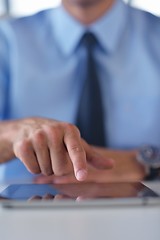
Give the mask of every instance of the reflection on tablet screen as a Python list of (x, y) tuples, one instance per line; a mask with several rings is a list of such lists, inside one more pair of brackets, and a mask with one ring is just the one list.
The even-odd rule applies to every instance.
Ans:
[(75, 183), (71, 184), (15, 184), (8, 186), (5, 190), (0, 193), (0, 199), (5, 199), (28, 200), (49, 200), (70, 199), (74, 200), (78, 199), (82, 200), (87, 199), (95, 199), (128, 198), (133, 198), (158, 197), (158, 195), (150, 189), (144, 185), (140, 183)]

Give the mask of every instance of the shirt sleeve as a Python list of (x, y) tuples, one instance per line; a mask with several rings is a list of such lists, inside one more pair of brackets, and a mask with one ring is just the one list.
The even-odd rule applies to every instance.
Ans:
[(4, 22), (1, 22), (0, 25), (0, 120), (2, 120), (6, 118), (7, 106), (8, 93), (9, 85), (9, 74), (10, 76), (9, 69), (9, 43), (7, 35), (8, 27)]

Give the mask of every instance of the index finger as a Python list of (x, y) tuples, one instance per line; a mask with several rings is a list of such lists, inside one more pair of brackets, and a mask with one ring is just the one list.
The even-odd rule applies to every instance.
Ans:
[(64, 142), (68, 152), (70, 158), (72, 162), (75, 176), (78, 181), (84, 181), (87, 177), (87, 167), (86, 154), (82, 144), (82, 140), (81, 139), (79, 130), (74, 125), (68, 124), (64, 135)]

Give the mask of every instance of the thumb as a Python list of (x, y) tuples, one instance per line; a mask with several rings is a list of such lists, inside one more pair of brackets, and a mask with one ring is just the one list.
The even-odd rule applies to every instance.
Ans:
[(83, 144), (86, 154), (87, 162), (93, 166), (94, 167), (98, 169), (110, 169), (114, 167), (114, 163), (115, 163), (113, 159), (111, 158), (104, 157), (104, 156), (97, 151), (96, 150), (93, 146), (89, 145), (88, 143), (83, 140)]

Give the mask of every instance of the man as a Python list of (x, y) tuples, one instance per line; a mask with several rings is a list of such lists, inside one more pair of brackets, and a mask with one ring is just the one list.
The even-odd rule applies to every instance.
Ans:
[[(160, 139), (159, 128), (160, 116), (159, 112), (160, 92), (159, 70), (160, 55), (159, 44), (160, 30), (159, 25), (160, 19), (148, 13), (133, 9), (120, 1), (108, 0), (63, 0), (60, 8), (39, 13), (33, 16), (1, 23), (0, 34), (0, 115), (1, 119), (0, 128), (1, 179), (28, 179), (32, 177), (25, 167), (33, 174), (56, 175), (67, 181), (71, 177), (74, 170), (74, 176), (77, 180), (116, 181), (139, 180), (144, 179), (147, 173), (145, 166), (137, 160), (138, 148), (144, 144), (159, 145)], [(105, 133), (107, 140), (106, 147), (102, 148), (90, 145), (81, 138), (79, 130), (75, 126), (80, 97), (83, 87), (83, 80), (84, 55), (83, 48), (80, 43), (85, 31), (94, 33), (99, 44), (95, 50), (96, 60), (101, 86), (104, 109)], [(19, 160), (8, 161), (14, 158), (18, 158)]]

